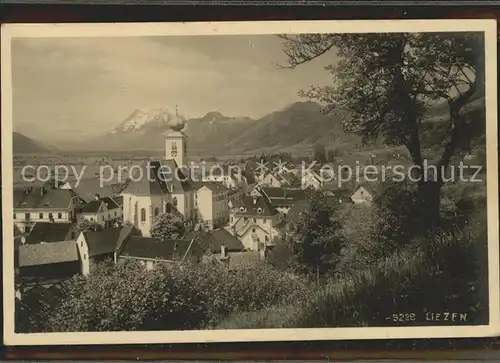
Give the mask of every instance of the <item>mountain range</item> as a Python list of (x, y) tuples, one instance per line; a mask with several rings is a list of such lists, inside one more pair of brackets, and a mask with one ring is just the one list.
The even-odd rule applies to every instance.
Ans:
[[(270, 113), (258, 119), (226, 116), (217, 111), (209, 112), (204, 117), (188, 119), (178, 114), (176, 109), (160, 106), (150, 106), (135, 110), (111, 130), (98, 135), (70, 141), (65, 144), (58, 143), (58, 149), (77, 151), (134, 151), (138, 150), (159, 151), (164, 150), (164, 136), (172, 125), (180, 118), (185, 125), (183, 132), (188, 136), (188, 153), (199, 156), (249, 154), (253, 153), (287, 151), (302, 153), (312, 148), (317, 143), (332, 147), (354, 147), (361, 144), (359, 137), (343, 132), (341, 124), (343, 114), (325, 115), (319, 104), (311, 101), (294, 103), (281, 110)], [(19, 133), (14, 134), (14, 148), (16, 152), (38, 152), (35, 150), (51, 150), (52, 148)], [(438, 121), (446, 117), (446, 107), (438, 104), (429, 112), (429, 120)], [(484, 99), (481, 98), (470, 104), (482, 104)]]
[(13, 132), (13, 153), (50, 153), (54, 149), (38, 141), (24, 135), (18, 132)]
[[(217, 111), (209, 112), (204, 117), (187, 119), (179, 116), (185, 124), (183, 132), (188, 136), (188, 150), (191, 155), (200, 155), (245, 154), (249, 153), (275, 151), (292, 151), (299, 152), (311, 148), (316, 142), (328, 145), (343, 143), (353, 144), (360, 142), (356, 136), (345, 134), (341, 128), (340, 119), (331, 117), (322, 113), (320, 104), (308, 101), (295, 103), (281, 110), (268, 114), (258, 120), (247, 117), (234, 117), (226, 116)], [(129, 116), (110, 131), (100, 136), (71, 143), (71, 149), (76, 150), (100, 150), (104, 151), (137, 150), (164, 150), (164, 136), (168, 131), (171, 125), (177, 121), (176, 111), (165, 107), (146, 107), (146, 108), (134, 110)]]

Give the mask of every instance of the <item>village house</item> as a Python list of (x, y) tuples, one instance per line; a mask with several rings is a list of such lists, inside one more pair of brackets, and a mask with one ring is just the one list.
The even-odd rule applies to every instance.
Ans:
[(197, 211), (197, 220), (204, 223), (209, 229), (217, 228), (228, 223), (229, 219), (229, 208), (228, 204), (229, 200), (229, 189), (222, 184), (214, 182), (209, 182), (205, 183), (196, 183), (196, 191), (194, 203)]
[(289, 187), (300, 186), (300, 181), (294, 174), (290, 173), (278, 173), (268, 172), (262, 177), (258, 183), (260, 186), (273, 187)]
[(74, 223), (61, 223), (41, 222), (37, 222), (30, 231), (27, 235), (22, 237), (22, 243), (25, 244), (51, 243), (56, 242), (72, 240), (75, 241), (78, 235), (78, 231)]
[(364, 186), (359, 186), (359, 187), (355, 189), (354, 193), (352, 194), (351, 199), (355, 204), (370, 204), (373, 200), (373, 194), (368, 191)]
[(78, 222), (81, 222), (85, 220), (90, 221), (94, 221), (103, 226), (109, 226), (116, 220), (122, 217), (122, 210), (119, 204), (111, 197), (99, 197), (99, 194), (95, 194), (95, 199), (87, 203), (82, 207), (78, 216)]
[(60, 189), (47, 186), (37, 187), (27, 187), (23, 189), (14, 190), (14, 224), (23, 232), (27, 232), (38, 222), (67, 223), (71, 223), (75, 221), (79, 208), (83, 205), (83, 201), (75, 192), (70, 189)]
[(275, 228), (281, 220), (281, 216), (265, 197), (253, 196), (241, 196), (239, 200), (235, 200), (232, 204), (232, 208), (230, 212), (230, 222), (228, 228), (229, 232), (241, 240), (245, 248), (249, 250), (258, 251), (266, 248), (274, 243), (274, 238), (279, 235), (279, 231)]
[(55, 284), (68, 279), (80, 273), (80, 262), (76, 245), (75, 240), (70, 240), (51, 243), (27, 244), (19, 246), (17, 254), (17, 274), (16, 278), (18, 291), (15, 295), (21, 295), (28, 290), (38, 287), (48, 288)]
[(259, 187), (255, 188), (251, 195), (258, 196), (262, 196), (267, 198), (273, 207), (274, 207), (282, 214), (287, 214), (289, 210), (297, 201), (305, 199), (305, 193), (302, 189), (298, 188), (265, 187)]
[(96, 263), (108, 260), (114, 261), (114, 254), (117, 247), (120, 246), (123, 241), (131, 235), (136, 235), (134, 226), (129, 225), (122, 227), (106, 228), (99, 231), (85, 231), (80, 233), (76, 241), (76, 243), (81, 261), (81, 274), (84, 276), (88, 276), (92, 271)]
[(132, 236), (128, 236), (117, 248), (114, 253), (115, 263), (122, 263), (128, 260), (134, 260), (145, 266), (146, 270), (150, 270), (154, 269), (156, 264), (160, 263), (173, 264), (181, 264), (185, 262), (198, 263), (202, 261), (203, 252), (194, 240), (175, 239), (161, 240), (152, 237)]
[(221, 255), (225, 256), (229, 253), (245, 251), (245, 248), (241, 241), (235, 236), (230, 233), (224, 228), (221, 228), (209, 231), (190, 231), (182, 238), (189, 241), (193, 239), (197, 242), (199, 247), (204, 251), (205, 255), (204, 257), (209, 257), (214, 256), (218, 259)]
[(244, 188), (248, 183), (239, 166), (237, 165), (214, 165), (210, 167), (206, 167), (202, 176), (202, 182), (213, 182), (220, 183), (227, 188), (231, 189), (235, 189)]

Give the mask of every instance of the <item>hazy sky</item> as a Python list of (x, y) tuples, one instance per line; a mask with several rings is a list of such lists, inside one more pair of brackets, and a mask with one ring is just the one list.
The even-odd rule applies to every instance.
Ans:
[(228, 116), (242, 116), (259, 117), (299, 100), (298, 91), (311, 85), (326, 84), (329, 78), (324, 66), (334, 61), (334, 54), (330, 54), (293, 70), (276, 68), (276, 63), (283, 64), (286, 59), (281, 50), (281, 39), (272, 35), (251, 36), (142, 37), (104, 38), (51, 38), (15, 39), (12, 44), (14, 124), (26, 123), (43, 126), (44, 130), (77, 131), (88, 133), (110, 130), (136, 109), (152, 105), (179, 106), (180, 112), (188, 117), (199, 117), (210, 111), (218, 111)]

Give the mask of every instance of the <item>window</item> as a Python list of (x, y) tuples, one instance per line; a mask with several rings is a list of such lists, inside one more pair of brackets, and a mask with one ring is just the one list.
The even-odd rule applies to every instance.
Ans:
[(255, 218), (253, 218), (253, 222), (256, 223), (257, 223), (257, 219)]
[(252, 233), (255, 233), (256, 231), (256, 229), (254, 228), (252, 228)]
[(266, 234), (265, 239), (265, 241), (268, 242), (269, 240), (269, 238)]
[(13, 217), (15, 220), (16, 218), (16, 214), (14, 212)]
[(105, 216), (103, 216), (105, 215), (101, 216), (102, 221), (106, 220), (105, 219)]
[(154, 213), (155, 216), (158, 216), (159, 212), (159, 208), (157, 207), (156, 206)]
[(173, 141), (171, 148), (171, 156), (173, 157), (177, 156), (177, 144), (174, 142)]
[(88, 258), (87, 257), (86, 253), (85, 255), (84, 253), (84, 259)]
[(49, 219), (49, 220), (53, 220), (53, 216), (52, 213), (49, 213), (49, 217), (48, 215)]
[(246, 217), (244, 217), (244, 222), (247, 222), (248, 220), (248, 218)]
[(62, 219), (62, 213), (58, 213), (58, 219)]
[(115, 218), (117, 216), (117, 212), (115, 210), (114, 214)]
[(39, 213), (39, 219), (43, 219), (43, 213)]
[(141, 210), (141, 222), (145, 222), (146, 220), (146, 211), (143, 207)]
[(177, 206), (178, 202), (177, 197), (174, 197), (173, 200), (173, 205), (176, 206)]
[(30, 214), (29, 213), (25, 213), (25, 219), (28, 220), (30, 219)]
[(90, 221), (93, 221), (94, 220), (92, 216), (90, 219)]
[(83, 246), (83, 242), (82, 240), (80, 245), (81, 245), (82, 248)]
[(108, 213), (108, 219), (112, 218), (110, 217), (110, 213)]
[(171, 213), (172, 208), (170, 203), (167, 203), (166, 206), (166, 213)]

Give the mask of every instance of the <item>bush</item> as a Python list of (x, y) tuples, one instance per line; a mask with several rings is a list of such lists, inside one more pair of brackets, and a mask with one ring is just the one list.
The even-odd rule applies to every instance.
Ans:
[[(440, 235), (430, 256), (414, 246), (398, 252), (367, 269), (338, 280), (331, 280), (329, 284), (315, 293), (308, 299), (297, 301), (292, 305), (268, 308), (254, 314), (236, 314), (223, 321), (218, 327), (227, 329), (296, 328), (365, 326), (383, 326), (399, 324), (393, 321), (393, 313), (416, 313), (414, 321), (404, 321), (403, 325), (436, 325), (434, 321), (426, 321), (426, 312), (447, 312), (468, 313), (467, 321), (461, 324), (486, 324), (488, 320), (487, 269), (484, 265), (486, 250), (486, 244), (484, 236), (473, 234), (469, 229), (460, 233)], [(438, 324), (457, 324), (457, 322), (443, 321)]]
[(146, 271), (143, 266), (133, 262), (116, 265), (104, 262), (91, 274), (84, 284), (76, 286), (68, 292), (57, 307), (49, 321), (47, 331), (108, 331), (131, 330), (173, 330), (200, 329), (216, 325), (224, 318), (231, 314), (248, 311), (257, 311), (269, 306), (284, 304), (297, 300), (303, 300), (309, 290), (307, 284), (301, 279), (295, 276), (280, 272), (270, 267), (252, 270), (229, 271), (219, 264), (187, 265), (178, 266), (160, 265), (152, 271)]

